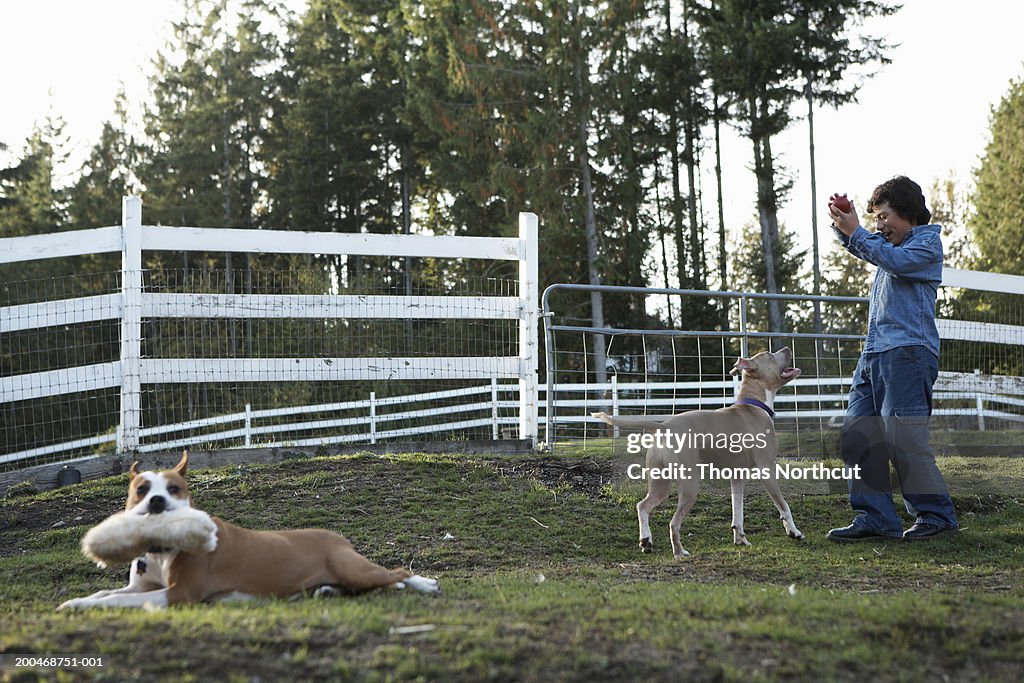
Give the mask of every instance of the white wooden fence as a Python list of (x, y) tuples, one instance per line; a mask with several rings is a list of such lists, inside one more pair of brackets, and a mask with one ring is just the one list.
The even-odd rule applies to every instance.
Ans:
[[(518, 380), (518, 437), (537, 445), (538, 296), (538, 222), (535, 214), (520, 213), (518, 238), (393, 235), (148, 226), (142, 224), (142, 200), (136, 196), (123, 199), (121, 226), (34, 236), (0, 239), (0, 264), (116, 251), (122, 253), (121, 292), (0, 308), (0, 333), (111, 319), (120, 321), (120, 358), (114, 362), (0, 377), (0, 405), (76, 392), (88, 392), (120, 387), (120, 417), (116, 437), (118, 452), (139, 451), (142, 437), (182, 430), (180, 425), (142, 425), (141, 393), (143, 385), (176, 382), (229, 382), (449, 380)], [(412, 257), (518, 261), (518, 297), (423, 296), (170, 294), (145, 291), (142, 285), (142, 251), (187, 251)], [(218, 358), (166, 359), (142, 358), (142, 319), (159, 318), (304, 318), (423, 319), (456, 318), (518, 320), (518, 355), (493, 357), (275, 358)], [(0, 463), (96, 445), (112, 439), (104, 435), (0, 454)], [(146, 442), (146, 450), (172, 447), (186, 441)], [(367, 441), (386, 437), (371, 426)], [(236, 415), (213, 418), (226, 424), (239, 419)], [(242, 418), (243, 422), (259, 418), (263, 413)]]

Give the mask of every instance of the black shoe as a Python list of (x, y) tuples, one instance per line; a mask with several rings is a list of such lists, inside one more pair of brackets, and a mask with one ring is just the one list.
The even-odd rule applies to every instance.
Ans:
[(955, 527), (946, 528), (924, 523), (916, 523), (904, 532), (902, 540), (909, 541), (926, 540), (941, 536), (954, 534), (959, 530)]
[(852, 542), (874, 540), (888, 540), (890, 537), (877, 533), (860, 526), (851, 525), (849, 526), (830, 530), (825, 538), (835, 542)]

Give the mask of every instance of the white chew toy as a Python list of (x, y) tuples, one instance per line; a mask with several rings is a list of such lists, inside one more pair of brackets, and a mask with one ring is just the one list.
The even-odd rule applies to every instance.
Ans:
[(189, 507), (157, 514), (136, 514), (125, 511), (115, 513), (88, 531), (81, 541), (82, 553), (103, 567), (130, 561), (145, 554), (153, 547), (196, 554), (210, 553), (217, 548), (217, 528), (210, 516), (204, 512)]

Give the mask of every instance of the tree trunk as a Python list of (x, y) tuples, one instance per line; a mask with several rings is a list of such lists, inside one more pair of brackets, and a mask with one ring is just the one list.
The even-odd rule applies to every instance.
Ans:
[[(705, 273), (701, 224), (698, 216), (696, 176), (697, 156), (696, 152), (697, 134), (692, 118), (694, 106), (693, 89), (688, 83), (685, 94), (685, 110), (688, 114), (684, 124), (686, 151), (684, 159), (687, 169), (687, 176), (689, 192), (688, 203), (688, 215), (690, 226), (690, 251), (692, 262), (691, 285), (693, 289), (707, 289)], [(688, 46), (690, 42), (689, 29), (687, 18), (688, 5), (684, 3), (683, 38)]]
[[(684, 238), (681, 208), (683, 204), (681, 193), (680, 162), (678, 145), (679, 137), (679, 123), (675, 106), (671, 106), (669, 113), (669, 138), (668, 142), (670, 149), (672, 189), (671, 216), (675, 240), (677, 263), (677, 272), (678, 288), (683, 289), (688, 288), (689, 284), (685, 279), (687, 270), (686, 240)], [(673, 31), (671, 19), (671, 0), (668, 0), (665, 5), (666, 27), (666, 40), (673, 41)], [(685, 309), (685, 303), (681, 303), (681, 307)]]
[(690, 249), (692, 264), (691, 285), (693, 289), (706, 289), (706, 280), (704, 274), (704, 262), (701, 229), (697, 206), (696, 167), (696, 159), (694, 147), (696, 140), (696, 135), (692, 126), (688, 121), (685, 126), (686, 144), (686, 152), (685, 159), (689, 189), (688, 206), (690, 229)]
[[(665, 239), (667, 230), (662, 213), (662, 200), (660, 196), (661, 179), (660, 166), (657, 162), (655, 168), (654, 188), (655, 190), (655, 203), (663, 273), (663, 286), (667, 289), (671, 288), (666, 243)], [(675, 327), (673, 315), (672, 298), (670, 295), (667, 299), (668, 327), (673, 330)]]
[[(404, 144), (400, 150), (401, 160), (401, 203), (403, 235), (411, 235), (411, 220), (408, 160), (409, 153), (407, 148)], [(407, 255), (404, 259), (404, 286), (405, 296), (411, 297), (413, 293), (412, 258)], [(413, 349), (413, 320), (406, 318), (405, 323), (405, 328), (407, 348)]]
[[(757, 181), (757, 203), (762, 242), (762, 248), (766, 273), (766, 291), (772, 294), (779, 293), (775, 277), (774, 256), (774, 245), (777, 240), (778, 226), (774, 172), (769, 137), (759, 131), (758, 118), (758, 103), (752, 98), (750, 102), (753, 124), (751, 128), (755, 162), (755, 173)], [(768, 300), (769, 327), (772, 332), (783, 332), (784, 324), (778, 300)]]
[[(576, 55), (575, 68), (578, 114), (578, 154), (581, 177), (581, 185), (585, 206), (585, 233), (587, 252), (589, 283), (595, 286), (602, 284), (597, 265), (598, 256), (597, 235), (588, 147), (588, 130), (589, 108), (586, 104), (584, 84), (587, 79), (584, 72), (587, 67), (583, 56), (582, 29), (579, 34), (580, 42)], [(594, 375), (596, 384), (604, 384), (607, 380), (606, 369), (605, 336), (599, 333), (593, 333), (594, 355)], [(591, 291), (592, 328), (604, 328), (603, 299), (601, 291)]]
[[(815, 149), (813, 114), (813, 94), (811, 77), (807, 76), (806, 95), (808, 110), (809, 143), (811, 198), (812, 259), (813, 269), (813, 295), (821, 295), (821, 280), (817, 215), (818, 199), (816, 180)], [(814, 301), (814, 329), (816, 334), (821, 334), (823, 328), (821, 314), (821, 305), (819, 301)], [(819, 345), (822, 340), (818, 340)]]
[(715, 141), (715, 170), (717, 194), (719, 253), (720, 290), (725, 291), (729, 289), (728, 282), (726, 236), (726, 231), (724, 219), (724, 211), (721, 156), (720, 133), (720, 121), (721, 115), (717, 93), (713, 93), (714, 105), (713, 117)]

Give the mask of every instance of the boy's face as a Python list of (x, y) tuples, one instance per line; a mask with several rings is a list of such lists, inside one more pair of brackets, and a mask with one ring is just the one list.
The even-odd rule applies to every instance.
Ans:
[(914, 226), (891, 209), (888, 203), (881, 203), (874, 206), (872, 212), (876, 222), (876, 230), (890, 243), (897, 247), (902, 243), (909, 232)]

